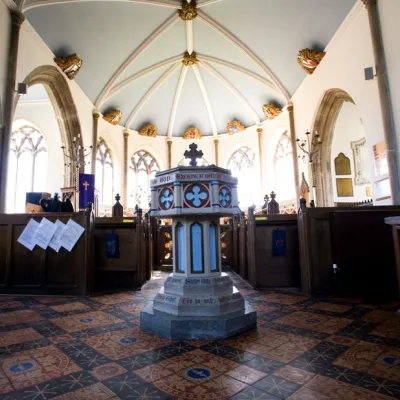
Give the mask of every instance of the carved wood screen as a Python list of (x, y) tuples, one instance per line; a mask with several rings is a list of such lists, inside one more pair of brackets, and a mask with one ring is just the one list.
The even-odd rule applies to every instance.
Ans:
[(159, 266), (168, 265), (173, 265), (173, 253), (172, 248), (173, 250), (172, 237), (172, 226), (161, 226), (159, 229), (159, 239), (158, 243), (159, 247), (158, 256)]
[(222, 266), (231, 266), (232, 268), (232, 254), (233, 256), (232, 248), (232, 230), (231, 225), (227, 224), (227, 225), (223, 224), (225, 225), (220, 225), (221, 243), (221, 262)]

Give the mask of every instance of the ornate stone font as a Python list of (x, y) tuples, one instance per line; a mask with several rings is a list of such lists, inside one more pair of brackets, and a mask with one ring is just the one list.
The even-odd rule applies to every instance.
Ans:
[(197, 64), (199, 61), (197, 59), (195, 51), (194, 53), (193, 51), (190, 55), (187, 51), (184, 56), (184, 58), (182, 62), (185, 66), (191, 66)]
[(232, 176), (231, 171), (214, 166), (200, 167), (180, 167), (157, 173), (155, 178), (151, 182), (151, 215), (160, 218), (172, 218), (173, 260), (173, 272), (167, 279), (162, 289), (155, 297), (141, 312), (140, 322), (142, 328), (173, 340), (200, 339), (215, 340), (229, 337), (257, 328), (256, 312), (247, 304), (239, 291), (234, 287), (232, 279), (222, 271), (221, 259), (220, 218), (224, 216), (240, 215), (237, 196), (237, 178)]
[(72, 55), (65, 57), (54, 58), (54, 60), (58, 66), (67, 76), (70, 80), (73, 80), (78, 73), (81, 68), (83, 64), (83, 62), (76, 54), (72, 54)]
[(150, 137), (156, 137), (157, 135), (157, 126), (153, 124), (148, 124), (144, 126), (139, 132), (140, 135)]
[(192, 128), (188, 128), (184, 134), (183, 139), (187, 140), (196, 139), (201, 139), (201, 134), (198, 128), (190, 127)]
[(321, 51), (314, 51), (310, 49), (307, 48), (302, 50), (298, 52), (297, 60), (301, 67), (310, 75), (313, 73), (324, 57), (326, 53)]
[(122, 117), (122, 112), (119, 110), (112, 110), (104, 115), (103, 118), (105, 120), (111, 124), (114, 125), (118, 125)]
[(179, 11), (179, 15), (183, 21), (190, 21), (196, 18), (197, 16), (196, 0), (192, 0), (189, 4), (186, 0), (184, 0), (182, 5), (182, 9), (180, 10)]
[(278, 107), (274, 104), (272, 103), (267, 104), (263, 105), (263, 111), (265, 116), (268, 120), (272, 120), (274, 119), (282, 113), (282, 109)]
[(239, 132), (243, 131), (246, 129), (239, 121), (235, 120), (230, 122), (227, 125), (227, 131), (228, 135), (232, 135)]

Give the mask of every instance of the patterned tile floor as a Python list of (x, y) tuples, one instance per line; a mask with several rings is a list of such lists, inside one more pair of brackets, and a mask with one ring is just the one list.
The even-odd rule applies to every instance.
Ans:
[(139, 313), (144, 304), (156, 294), (167, 274), (149, 282), (142, 290), (84, 298), (52, 297), (0, 297), (0, 400), (44, 400), (51, 399), (100, 400), (117, 399), (158, 400), (171, 399), (194, 400), (241, 399), (266, 400), (291, 399), (295, 400), (366, 399), (371, 400), (400, 398), (400, 316), (395, 312), (400, 305), (394, 303), (376, 306), (349, 299), (333, 299), (309, 298), (291, 293), (253, 290), (236, 276), (232, 275), (236, 285), (258, 312), (259, 319), (258, 330), (220, 342), (197, 341), (175, 342), (152, 335), (139, 328)]

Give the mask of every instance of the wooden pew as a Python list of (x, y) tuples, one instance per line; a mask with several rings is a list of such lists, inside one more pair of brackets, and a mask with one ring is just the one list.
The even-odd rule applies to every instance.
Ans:
[[(392, 241), (391, 230), (384, 222), (385, 217), (400, 215), (400, 206), (375, 206), (355, 208), (338, 208), (332, 207), (306, 208), (303, 202), (299, 209), (298, 220), (302, 290), (308, 294), (369, 297), (371, 300), (381, 298), (397, 298), (397, 290), (396, 273)], [(337, 265), (338, 269), (334, 270), (333, 264)]]
[[(0, 214), (0, 293), (20, 294), (61, 295), (84, 295), (91, 292), (93, 283), (93, 213), (90, 207), (86, 212), (72, 213), (46, 213), (24, 214)], [(62, 247), (58, 253), (50, 248), (44, 250), (37, 246), (31, 251), (16, 241), (31, 218), (39, 222), (44, 217), (54, 222), (58, 219), (65, 224), (70, 218), (86, 230), (70, 253)]]

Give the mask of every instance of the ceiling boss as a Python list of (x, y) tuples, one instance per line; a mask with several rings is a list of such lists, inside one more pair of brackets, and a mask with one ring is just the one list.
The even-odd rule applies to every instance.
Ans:
[(197, 13), (196, 4), (195, 0), (192, 0), (189, 4), (187, 1), (183, 1), (182, 8), (179, 12), (179, 15), (183, 21), (190, 21), (195, 19), (197, 17)]
[(199, 62), (196, 56), (196, 53), (194, 52), (193, 51), (190, 55), (187, 51), (184, 55), (184, 57), (182, 63), (186, 66), (191, 66), (196, 64)]

